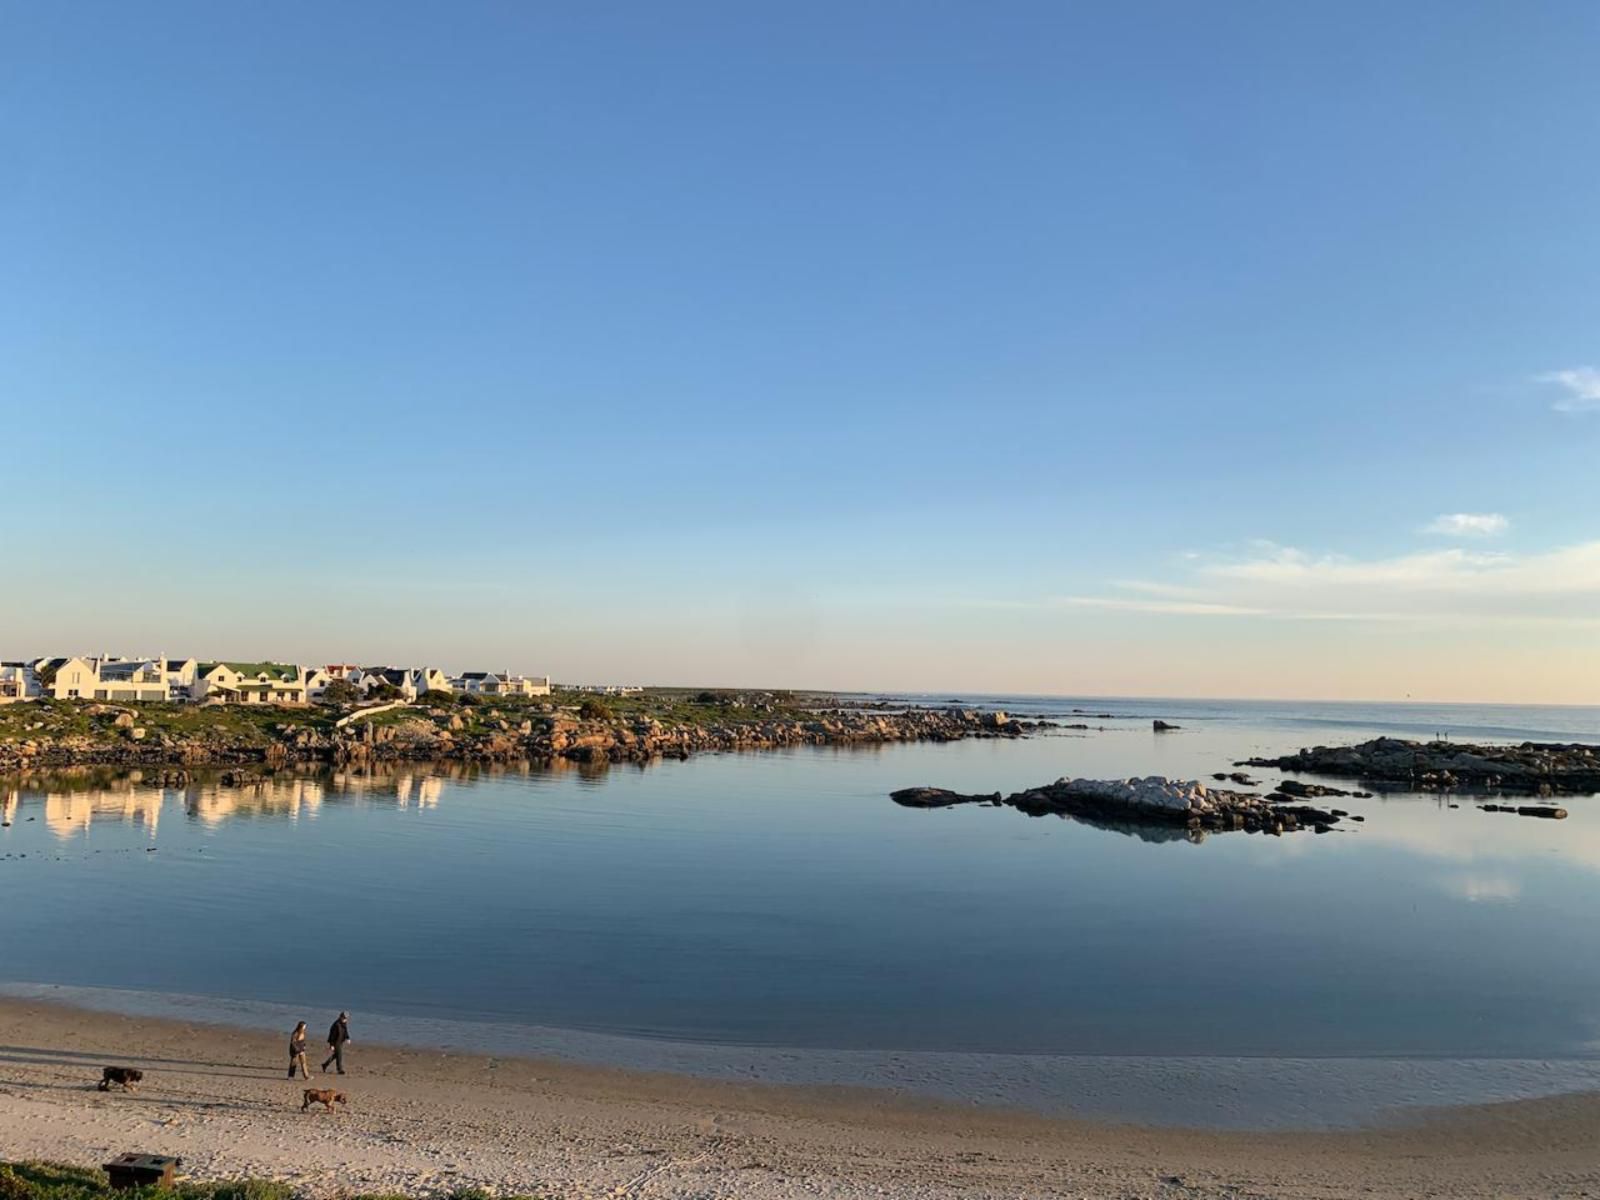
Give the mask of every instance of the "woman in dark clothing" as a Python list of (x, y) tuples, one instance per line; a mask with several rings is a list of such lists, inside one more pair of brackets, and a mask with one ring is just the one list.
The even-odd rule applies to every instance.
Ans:
[(293, 1079), (298, 1068), (303, 1078), (309, 1078), (310, 1074), (306, 1058), (307, 1042), (307, 1027), (305, 1021), (300, 1021), (292, 1032), (289, 1047), (289, 1059), (288, 1078)]

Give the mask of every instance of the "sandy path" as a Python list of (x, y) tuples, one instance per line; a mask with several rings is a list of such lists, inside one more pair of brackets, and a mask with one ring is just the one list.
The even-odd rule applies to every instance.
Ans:
[[(125, 1149), (177, 1154), (193, 1176), (278, 1175), (319, 1196), (352, 1189), (425, 1192), (470, 1184), (563, 1197), (1188, 1197), (1258, 1198), (1600, 1196), (1600, 1094), (1456, 1110), (1403, 1128), (1331, 1134), (1221, 1134), (1106, 1126), (912, 1101), (865, 1091), (734, 1084), (532, 1061), (355, 1045), (346, 1079), (315, 1077), (313, 1086), (342, 1085), (352, 1104), (337, 1114), (299, 1112), (300, 1083), (283, 1077), (283, 1036), (76, 1010), (37, 1002), (0, 1000), (0, 1157), (45, 1157), (92, 1164)], [(94, 1090), (101, 1064), (140, 1065), (149, 1075), (133, 1096)]]

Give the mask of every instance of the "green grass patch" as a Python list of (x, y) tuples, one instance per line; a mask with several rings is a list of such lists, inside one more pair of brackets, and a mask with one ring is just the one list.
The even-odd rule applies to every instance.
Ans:
[(321, 706), (295, 707), (231, 705), (201, 706), (171, 703), (99, 703), (94, 701), (46, 699), (0, 706), (0, 742), (14, 743), (23, 741), (82, 737), (109, 743), (126, 741), (126, 731), (115, 724), (120, 711), (132, 712), (136, 726), (146, 729), (146, 742), (158, 741), (162, 734), (176, 739), (217, 737), (240, 745), (263, 747), (282, 738), (284, 728), (330, 730), (338, 712)]

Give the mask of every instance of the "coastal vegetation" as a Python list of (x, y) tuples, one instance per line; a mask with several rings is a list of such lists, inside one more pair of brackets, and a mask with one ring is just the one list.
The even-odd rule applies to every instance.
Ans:
[(546, 697), (428, 692), (414, 702), (357, 705), (349, 702), (291, 706), (218, 704), (116, 703), (48, 699), (0, 707), (0, 771), (73, 765), (174, 766), (259, 763), (272, 768), (294, 762), (356, 763), (386, 759), (547, 760), (559, 757), (590, 763), (651, 760), (708, 751), (1021, 735), (1031, 726), (1000, 714), (938, 708), (886, 709), (856, 705), (832, 695), (781, 692), (654, 689), (620, 696), (561, 691)]

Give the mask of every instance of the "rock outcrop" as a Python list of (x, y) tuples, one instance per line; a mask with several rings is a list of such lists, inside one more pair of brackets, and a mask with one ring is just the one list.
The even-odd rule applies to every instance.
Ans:
[(1319, 746), (1278, 758), (1245, 760), (1236, 766), (1263, 767), (1404, 786), (1410, 790), (1439, 791), (1499, 791), (1539, 795), (1600, 793), (1600, 747), (1578, 744), (1524, 742), (1517, 745), (1474, 745), (1438, 741), (1426, 743), (1384, 737), (1347, 747)]
[(930, 787), (905, 788), (890, 794), (893, 801), (906, 807), (931, 808), (973, 803), (1013, 807), (1032, 816), (1056, 815), (1071, 816), (1109, 827), (1147, 825), (1173, 827), (1189, 831), (1191, 835), (1238, 830), (1279, 834), (1304, 829), (1327, 832), (1347, 814), (1340, 810), (1323, 810), (1307, 805), (1291, 805), (1249, 794), (1209, 788), (1198, 782), (1151, 777), (1114, 780), (1067, 779), (1002, 798), (999, 794), (966, 794)]
[(1038, 727), (999, 712), (952, 708), (907, 708), (897, 711), (872, 711), (829, 705), (798, 715), (751, 714), (703, 721), (661, 721), (643, 714), (584, 720), (565, 712), (490, 714), (471, 708), (431, 710), (420, 705), (335, 729), (327, 718), (318, 727), (287, 720), (269, 732), (208, 729), (130, 738), (132, 714), (108, 711), (97, 715), (106, 729), (90, 733), (30, 734), (29, 738), (0, 742), (0, 772), (82, 765), (130, 766), (266, 764), (273, 767), (300, 762), (357, 763), (388, 760), (545, 761), (561, 758), (584, 763), (646, 762), (659, 758), (685, 758), (700, 753), (812, 746), (954, 741), (969, 738), (1018, 738)]

